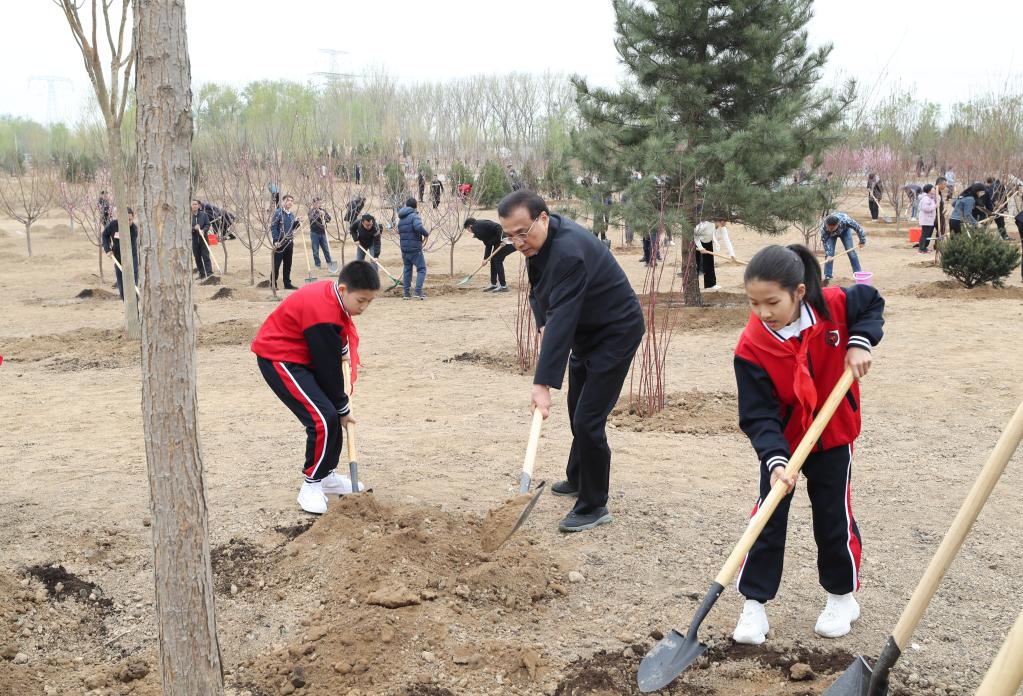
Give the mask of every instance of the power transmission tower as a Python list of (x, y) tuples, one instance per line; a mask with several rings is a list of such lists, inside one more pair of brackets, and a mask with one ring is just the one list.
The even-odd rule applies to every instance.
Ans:
[(47, 112), (46, 121), (47, 125), (52, 125), (55, 120), (57, 105), (57, 87), (67, 85), (73, 90), (73, 81), (67, 78), (56, 76), (33, 76), (29, 78), (28, 84), (30, 91), (34, 83), (41, 82), (45, 83), (47, 87)]

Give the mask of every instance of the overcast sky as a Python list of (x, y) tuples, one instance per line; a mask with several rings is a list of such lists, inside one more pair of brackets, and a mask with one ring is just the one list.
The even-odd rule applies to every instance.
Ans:
[[(312, 73), (331, 70), (331, 58), (319, 49), (348, 50), (336, 59), (339, 72), (357, 73), (372, 65), (382, 66), (401, 80), (413, 81), (506, 71), (579, 73), (600, 84), (613, 84), (622, 73), (614, 47), (613, 10), (607, 0), (535, 0), (467, 2), (462, 0), (336, 2), (332, 0), (200, 0), (190, 0), (187, 6), (193, 78), (196, 84), (212, 81), (240, 84), (257, 79), (317, 80)], [(893, 82), (916, 89), (917, 96), (947, 104), (976, 94), (1020, 89), (1023, 69), (1019, 32), (1023, 24), (1023, 3), (1019, 0), (986, 0), (964, 27), (963, 3), (946, 0), (818, 0), (810, 32), (813, 42), (835, 44), (827, 82), (855, 76), (865, 96), (888, 92)], [(60, 10), (49, 0), (2, 0), (11, 21), (0, 45), (0, 112), (46, 121), (51, 112), (58, 121), (78, 119), (91, 89), (75, 44)], [(49, 76), (71, 80), (55, 84), (52, 102), (46, 84), (32, 78)]]

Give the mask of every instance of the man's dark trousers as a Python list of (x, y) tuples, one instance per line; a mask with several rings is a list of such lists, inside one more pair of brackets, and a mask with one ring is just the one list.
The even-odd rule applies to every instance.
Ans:
[[(642, 322), (633, 330), (627, 332), (600, 346), (601, 355), (580, 356), (573, 351), (569, 360), (568, 410), (573, 438), (567, 468), (567, 480), (580, 491), (573, 511), (585, 515), (606, 504), (608, 499), (611, 453), (606, 436), (607, 419), (618, 400), (634, 356), (642, 339), (643, 327)], [(602, 365), (599, 370), (593, 368), (594, 364)], [(615, 356), (609, 361), (608, 355)]]
[(277, 287), (277, 280), (281, 265), (283, 264), (283, 278), (285, 287), (292, 286), (291, 274), (294, 246), (293, 242), (288, 242), (284, 248), (273, 252), (273, 285)]
[(200, 237), (199, 235), (203, 233), (192, 232), (192, 244), (195, 263), (198, 270), (200, 278), (205, 278), (213, 274), (212, 264), (207, 246)]

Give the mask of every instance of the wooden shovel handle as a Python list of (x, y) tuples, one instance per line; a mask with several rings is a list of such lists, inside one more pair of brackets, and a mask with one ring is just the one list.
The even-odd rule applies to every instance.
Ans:
[(533, 412), (532, 422), (523, 465), (523, 472), (530, 478), (532, 478), (533, 472), (543, 421), (543, 416), (539, 408), (535, 408)]
[[(788, 492), (788, 486), (780, 480), (775, 484), (750, 521), (745, 531), (716, 578), (716, 582), (722, 586), (726, 586), (731, 582), (749, 551), (780, 502)], [(851, 371), (846, 368), (790, 459), (786, 469), (786, 474), (791, 477), (798, 473), (835, 412), (851, 387), (854, 379)]]
[(471, 278), (482, 269), (483, 269), (486, 264), (504, 247), (506, 243), (502, 241), (497, 247), (490, 255), (486, 257), (483, 261), (467, 278)]
[(1021, 612), (1014, 625), (1007, 636), (980, 686), (976, 692), (975, 696), (1014, 696), (1023, 682), (1023, 612)]
[[(345, 426), (349, 462), (357, 460), (356, 453), (355, 430), (353, 425), (349, 424)], [(345, 393), (350, 396), (352, 388), (351, 383), (351, 366), (349, 360), (342, 360), (342, 369)], [(348, 404), (351, 405), (351, 400)]]
[(855, 243), (851, 248), (845, 249), (841, 252), (837, 253), (833, 256), (829, 257), (825, 257), (825, 261), (833, 261), (836, 259), (849, 254), (857, 250), (857, 246)]
[(1009, 461), (1023, 437), (1023, 403), (1021, 403), (1003, 432), (967, 496), (898, 621), (891, 635), (900, 649), (904, 649), (943, 578)]
[(717, 252), (712, 251), (708, 251), (701, 247), (697, 247), (700, 253), (707, 254), (721, 258), (726, 260), (733, 261), (739, 264), (744, 265), (748, 265), (748, 262)]

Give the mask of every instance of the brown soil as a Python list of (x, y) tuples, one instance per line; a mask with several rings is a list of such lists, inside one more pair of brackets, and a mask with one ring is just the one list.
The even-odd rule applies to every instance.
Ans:
[(109, 300), (115, 300), (119, 299), (118, 294), (101, 288), (86, 288), (79, 292), (75, 297), (77, 299), (102, 301)]
[(529, 494), (520, 494), (494, 509), (488, 511), (483, 522), (482, 533), (482, 549), (486, 552), (493, 552), (507, 539), (519, 516), (533, 496)]
[(223, 287), (219, 289), (212, 295), (210, 299), (213, 300), (229, 299), (233, 297), (234, 292), (231, 288)]
[(989, 285), (978, 286), (973, 288), (965, 288), (955, 280), (944, 280), (913, 285), (903, 289), (902, 293), (925, 299), (985, 300), (1023, 300), (1023, 287), (1012, 286), (996, 287)]
[[(427, 298), (447, 296), (456, 295), (466, 298), (476, 295), (485, 297), (490, 293), (483, 293), (482, 289), (488, 284), (487, 278), (483, 276), (485, 269), (469, 283), (463, 286), (457, 284), (465, 276), (442, 280), (434, 280), (428, 275), (423, 291)], [(403, 287), (399, 285), (386, 292), (381, 296), (401, 298), (403, 292)], [(500, 294), (496, 297), (514, 297), (518, 287), (516, 283), (509, 282), (509, 292)], [(381, 282), (385, 288), (391, 283), (385, 276), (381, 276)], [(415, 278), (409, 291), (414, 294)]]
[(463, 352), (445, 359), (443, 363), (466, 363), (503, 371), (508, 371), (521, 374), (517, 357), (514, 353), (506, 352), (495, 353), (479, 350)]
[(609, 420), (615, 427), (640, 432), (660, 432), (704, 434), (738, 433), (738, 408), (734, 392), (712, 392), (691, 391), (666, 395), (665, 409), (650, 416), (642, 417), (635, 406), (621, 404), (613, 411)]

